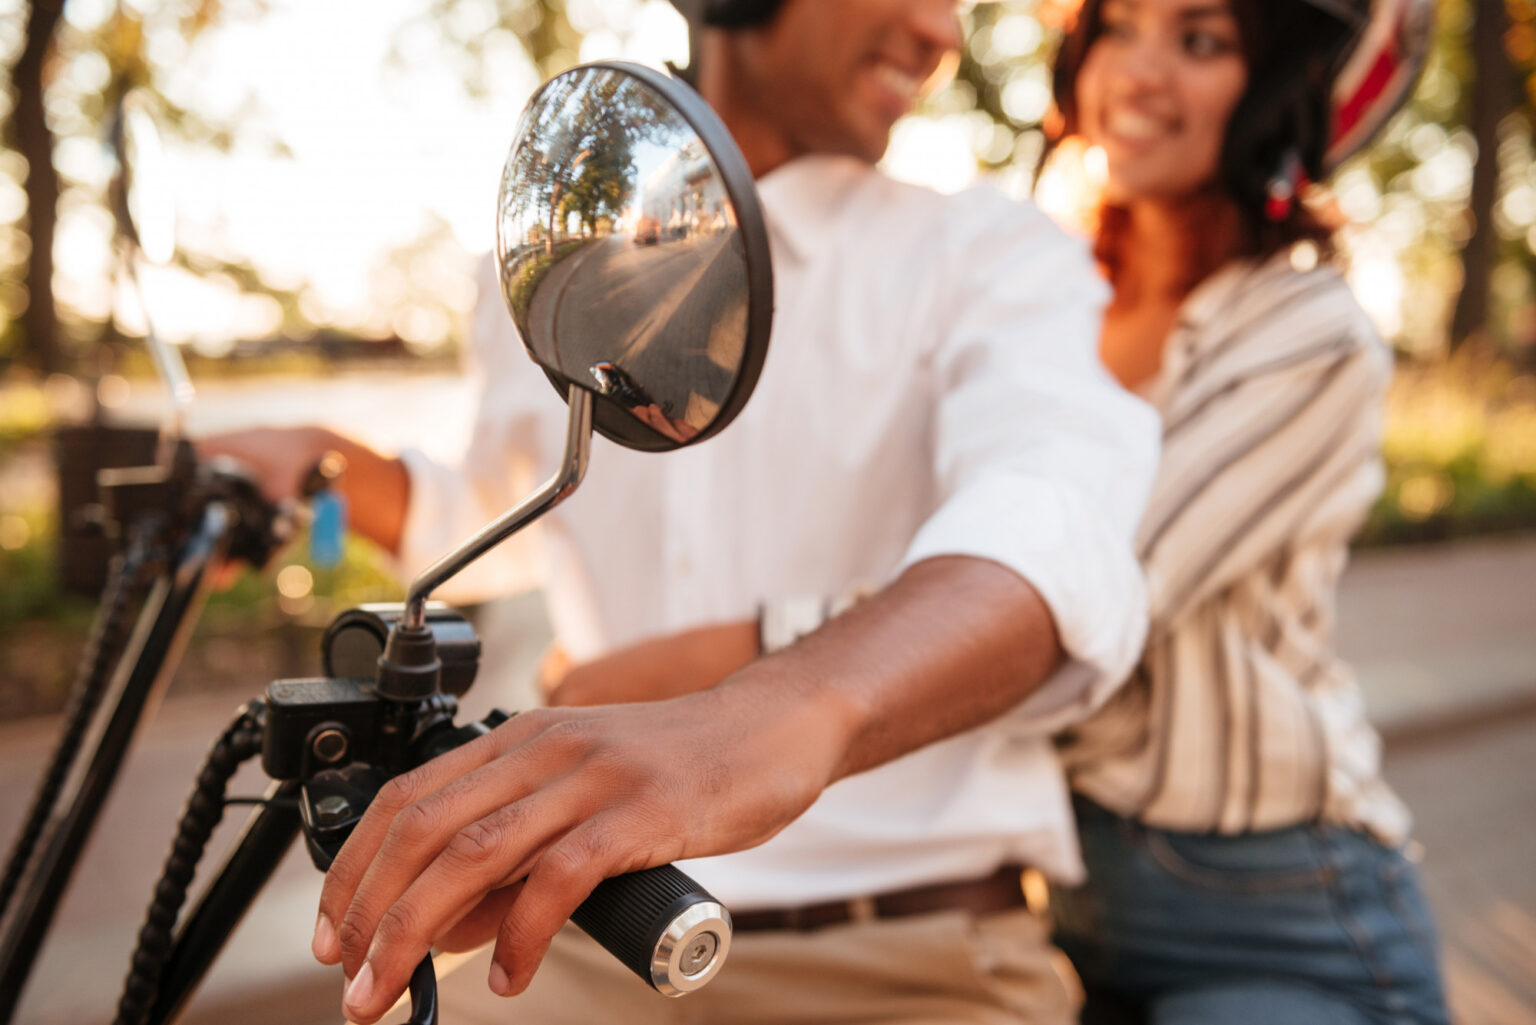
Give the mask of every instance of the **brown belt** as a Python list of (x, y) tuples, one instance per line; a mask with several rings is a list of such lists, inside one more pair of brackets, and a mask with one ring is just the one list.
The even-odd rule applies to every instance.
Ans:
[(984, 914), (1024, 906), (1026, 902), (1021, 881), (1024, 868), (1010, 864), (981, 879), (924, 886), (865, 897), (784, 908), (751, 910), (732, 914), (733, 931), (809, 931), (844, 923), (955, 910)]

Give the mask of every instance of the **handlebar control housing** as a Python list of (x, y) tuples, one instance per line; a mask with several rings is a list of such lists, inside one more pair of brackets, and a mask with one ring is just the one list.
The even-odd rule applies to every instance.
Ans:
[[(268, 688), (262, 750), (263, 769), (274, 779), (302, 781), (300, 812), (308, 848), (316, 867), (326, 871), (380, 789), (391, 778), (493, 730), (511, 717), (499, 711), (478, 722), (455, 726), (456, 697), (439, 692), (411, 702), (380, 695), (368, 670), (377, 669), (390, 627), (401, 618), (402, 606), (368, 606), (343, 613), (328, 628), (323, 643), (326, 670), (360, 674), (274, 681)], [(676, 867), (665, 865), (604, 880), (572, 916), (572, 920), (644, 981), (663, 995), (678, 996), (701, 988), (719, 972), (731, 943), (731, 917), (721, 903)], [(445, 679), (457, 675), (466, 689), (478, 662), (479, 643), (467, 620), (444, 606), (428, 609), (427, 626), (438, 641)]]
[[(363, 605), (343, 612), (330, 624), (322, 640), (322, 664), (326, 675), (334, 677), (375, 677), (391, 628), (403, 618), (405, 606), (400, 603), (377, 603)], [(460, 697), (469, 690), (477, 674), (482, 646), (473, 628), (463, 615), (443, 603), (429, 602), (425, 608), (426, 626), (431, 632), (440, 664), (440, 689), (444, 693)]]

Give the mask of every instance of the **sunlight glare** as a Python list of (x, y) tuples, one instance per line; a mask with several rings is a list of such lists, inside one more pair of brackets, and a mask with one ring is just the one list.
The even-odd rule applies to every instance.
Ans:
[(936, 119), (906, 118), (896, 124), (882, 167), (897, 180), (928, 187), (944, 193), (958, 192), (972, 183), (977, 177), (977, 164), (971, 148), (972, 125), (964, 115)]

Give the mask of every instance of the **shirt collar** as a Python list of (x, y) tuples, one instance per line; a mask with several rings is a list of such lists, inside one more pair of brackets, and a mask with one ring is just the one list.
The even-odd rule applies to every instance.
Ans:
[(798, 263), (804, 263), (826, 248), (823, 243), (840, 231), (840, 215), (846, 210), (848, 197), (860, 184), (879, 174), (871, 165), (855, 158), (829, 155), (811, 155), (793, 159), (759, 178), (756, 184), (776, 257), (781, 254)]
[(1148, 382), (1142, 396), (1160, 407), (1170, 396), (1175, 383), (1182, 380), (1190, 366), (1202, 360), (1211, 349), (1226, 344), (1240, 310), (1248, 308), (1256, 297), (1261, 299), (1276, 279), (1295, 273), (1288, 247), (1266, 259), (1242, 258), (1228, 263), (1197, 285), (1181, 304), (1173, 333), (1165, 350), (1162, 370)]

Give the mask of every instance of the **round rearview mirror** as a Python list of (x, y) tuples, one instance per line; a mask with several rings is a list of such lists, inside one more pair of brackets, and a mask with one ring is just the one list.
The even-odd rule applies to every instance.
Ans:
[(745, 405), (764, 363), (771, 324), (772, 281), (767, 239), (750, 171), (722, 122), (687, 84), (640, 65), (606, 62), (574, 68), (543, 85), (523, 114), (504, 170), (498, 198), (497, 251), (500, 286), (524, 345), (563, 397), (573, 384), (594, 393), (593, 428), (630, 448), (660, 452), (702, 440), (722, 430)]

